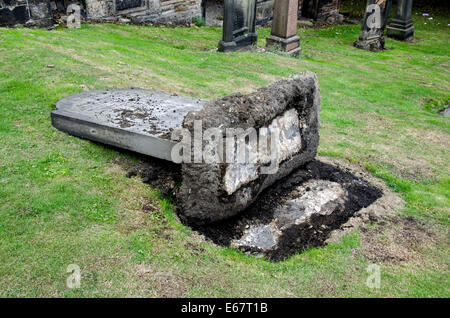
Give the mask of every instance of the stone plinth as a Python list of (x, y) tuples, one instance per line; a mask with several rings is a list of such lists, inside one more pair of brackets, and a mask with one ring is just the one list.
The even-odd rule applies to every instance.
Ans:
[(297, 33), (298, 0), (275, 0), (274, 13), (274, 19), (273, 19), (271, 35), (266, 38), (266, 47), (277, 47), (293, 56), (298, 55), (301, 50), (300, 46), (300, 39)]
[(412, 0), (398, 0), (396, 15), (392, 21), (387, 28), (387, 36), (398, 40), (405, 41), (409, 41), (413, 39), (414, 35), (414, 28), (412, 20)]

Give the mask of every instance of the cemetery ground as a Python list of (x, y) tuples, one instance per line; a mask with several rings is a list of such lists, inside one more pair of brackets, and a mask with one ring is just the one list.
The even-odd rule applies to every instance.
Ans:
[[(449, 62), (450, 16), (431, 12), (432, 20), (414, 13), (417, 42), (403, 43), (387, 39), (387, 51), (374, 53), (356, 49), (351, 44), (359, 37), (360, 25), (345, 25), (314, 29), (299, 28), (303, 51), (298, 59), (261, 52), (270, 29), (259, 29), (258, 51), (224, 54), (216, 52), (221, 28), (181, 28), (122, 25), (83, 25), (80, 30), (0, 29), (0, 296), (89, 297), (103, 296), (208, 297), (335, 297), (450, 297), (449, 282), (450, 130), (449, 119), (436, 113), (450, 102)], [(368, 223), (344, 236), (340, 241), (301, 252), (283, 261), (273, 262), (213, 244), (177, 221), (172, 199), (134, 177), (127, 177), (127, 169), (142, 160), (140, 156), (62, 133), (51, 126), (50, 113), (59, 99), (82, 90), (132, 86), (209, 99), (237, 92), (247, 93), (276, 80), (306, 70), (317, 72), (322, 95), (319, 158), (327, 157), (358, 167), (383, 180), (404, 202), (396, 208), (396, 215), (381, 222)], [(66, 285), (68, 264), (77, 264), (81, 269), (81, 288), (69, 289)], [(381, 276), (380, 289), (366, 286), (369, 264), (379, 264)]]

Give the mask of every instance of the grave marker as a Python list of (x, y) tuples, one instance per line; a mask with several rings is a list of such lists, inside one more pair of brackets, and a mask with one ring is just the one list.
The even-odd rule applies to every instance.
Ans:
[(354, 46), (361, 49), (372, 51), (379, 51), (384, 50), (385, 39), (384, 32), (389, 14), (391, 4), (391, 0), (368, 0), (365, 14), (359, 40), (354, 43)]
[(300, 46), (300, 39), (297, 33), (298, 0), (275, 0), (274, 11), (274, 15), (271, 34), (266, 38), (266, 46), (269, 47), (279, 46), (282, 51), (284, 51), (293, 56), (298, 55), (301, 50)]
[(398, 0), (396, 15), (392, 21), (387, 28), (387, 36), (393, 38), (404, 41), (409, 41), (413, 39), (414, 35), (414, 28), (411, 15), (412, 15), (412, 0)]
[(218, 50), (221, 52), (234, 51), (255, 45), (257, 40), (256, 25), (255, 14), (256, 16), (256, 0), (224, 0), (224, 7), (223, 36), (222, 41), (219, 41)]

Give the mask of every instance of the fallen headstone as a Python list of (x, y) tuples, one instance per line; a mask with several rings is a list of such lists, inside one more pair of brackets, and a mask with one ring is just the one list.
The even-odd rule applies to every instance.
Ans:
[[(257, 154), (253, 160), (242, 163), (230, 159), (226, 162), (200, 163), (182, 163), (182, 184), (177, 195), (180, 212), (192, 223), (205, 223), (219, 221), (237, 214), (254, 202), (262, 191), (297, 168), (315, 157), (319, 141), (319, 125), (320, 95), (318, 82), (314, 73), (306, 72), (276, 82), (247, 95), (235, 94), (205, 103), (201, 111), (188, 113), (183, 125), (193, 136), (196, 121), (202, 123), (201, 131), (205, 133), (209, 128), (219, 128), (221, 137), (226, 135), (229, 129), (243, 130), (234, 139), (226, 139), (225, 144), (243, 140), (254, 135), (259, 138), (257, 143), (249, 143), (244, 147), (252, 154)], [(226, 155), (236, 159), (238, 147), (223, 145)], [(271, 145), (266, 148), (267, 142)]]
[(171, 160), (171, 149), (177, 143), (171, 140), (171, 134), (174, 129), (180, 128), (185, 117), (189, 111), (200, 110), (206, 101), (198, 99), (142, 89), (131, 88), (133, 89), (111, 89), (81, 92), (62, 99), (56, 105), (56, 110), (51, 113), (53, 126), (72, 135), (162, 159)]
[(223, 220), (237, 214), (254, 202), (262, 191), (290, 173), (296, 168), (310, 161), (315, 157), (319, 141), (319, 125), (320, 95), (318, 82), (314, 73), (306, 72), (276, 82), (245, 96), (239, 93), (210, 101), (139, 89), (119, 89), (84, 92), (67, 97), (58, 102), (52, 114), (52, 122), (55, 127), (70, 134), (182, 164), (182, 182), (177, 194), (178, 207), (181, 217), (192, 223), (208, 223)]

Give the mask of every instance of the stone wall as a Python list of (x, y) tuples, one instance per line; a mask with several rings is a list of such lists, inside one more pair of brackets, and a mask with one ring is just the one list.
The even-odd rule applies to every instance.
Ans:
[(197, 17), (201, 17), (201, 0), (86, 0), (86, 11), (88, 19), (96, 19), (107, 18), (117, 16), (122, 16), (131, 19), (132, 23), (141, 24), (145, 23), (164, 24), (183, 24), (192, 22), (192, 18)]
[(17, 25), (38, 26), (50, 26), (52, 23), (51, 9), (49, 0), (0, 0), (0, 26), (13, 26)]
[[(194, 17), (201, 17), (201, 0), (86, 0), (84, 1), (72, 1), (74, 3), (78, 3), (85, 7), (86, 16), (88, 20), (104, 20), (108, 21), (113, 20), (119, 16), (129, 18), (132, 23), (177, 24), (183, 24), (190, 23)], [(56, 9), (55, 1), (49, 0), (0, 0), (0, 26), (14, 26), (18, 25), (35, 26), (49, 26), (53, 25), (52, 8)], [(63, 9), (59, 14), (65, 14), (65, 5)], [(72, 2), (68, 1), (66, 5)]]
[(340, 0), (299, 0), (299, 4), (300, 16), (308, 18), (313, 19), (319, 22), (337, 23), (341, 23), (343, 20), (343, 16), (339, 14)]
[[(223, 4), (224, 0), (203, 0), (202, 7), (203, 5), (203, 16), (205, 19), (206, 25), (211, 26), (215, 26), (222, 27), (223, 19)], [(273, 19), (273, 10), (274, 0), (257, 0), (256, 9), (256, 25), (265, 25)]]
[(86, 10), (87, 18), (104, 18), (112, 16), (115, 14), (115, 5), (114, 0), (86, 0)]

